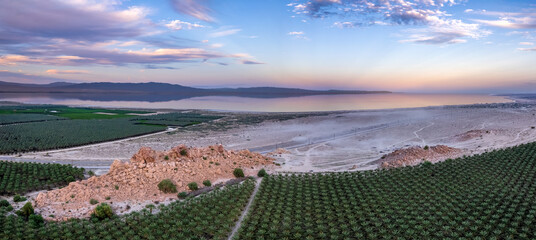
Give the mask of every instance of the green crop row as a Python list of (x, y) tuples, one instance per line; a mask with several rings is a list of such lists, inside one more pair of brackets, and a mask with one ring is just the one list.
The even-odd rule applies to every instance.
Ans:
[(35, 151), (49, 150), (95, 143), (151, 133), (165, 130), (163, 126), (137, 125), (127, 119), (93, 119), (89, 120), (77, 120), (55, 121), (40, 122), (0, 126), (0, 154), (4, 154)]
[(123, 239), (127, 240), (148, 239), (226, 239), (246, 205), (255, 187), (254, 181), (248, 180), (241, 184), (233, 185), (193, 198), (182, 201), (177, 201), (165, 206), (161, 205), (158, 213), (152, 214), (146, 209), (140, 212), (136, 212), (121, 216), (115, 216), (110, 219), (100, 220), (76, 219), (65, 222), (48, 222), (38, 225), (27, 222), (21, 217), (0, 215), (0, 239), (12, 240), (23, 239), (39, 239), (43, 240), (54, 239), (76, 240), (81, 239)]
[(418, 166), (395, 169), (358, 172), (303, 174), (297, 175), (274, 175), (265, 177), (248, 215), (240, 230), (238, 239), (536, 239), (536, 142), (506, 149), (434, 164), (426, 163)]
[(210, 121), (221, 118), (220, 116), (205, 115), (194, 113), (165, 113), (167, 114), (162, 114), (146, 116), (142, 116), (131, 119), (131, 121), (137, 121), (143, 124), (159, 125), (184, 127)]
[(27, 192), (64, 186), (73, 181), (83, 178), (84, 169), (73, 167), (69, 165), (54, 164), (24, 163), (0, 161), (0, 195), (9, 195), (26, 193)]
[(0, 114), (0, 125), (11, 124), (19, 123), (36, 122), (47, 121), (64, 120), (65, 118), (50, 115), (40, 114)]

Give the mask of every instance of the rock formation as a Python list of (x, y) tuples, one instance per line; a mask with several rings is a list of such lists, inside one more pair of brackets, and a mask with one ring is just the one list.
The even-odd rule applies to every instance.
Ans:
[(436, 162), (450, 158), (455, 158), (460, 156), (463, 152), (462, 150), (455, 148), (450, 147), (443, 145), (439, 145), (433, 146), (427, 149), (420, 147), (416, 146), (397, 150), (384, 156), (380, 159), (381, 163), (381, 168), (393, 168), (407, 166), (411, 166), (419, 164), (425, 161)]
[[(220, 145), (203, 148), (189, 148), (183, 145), (179, 145), (166, 152), (158, 152), (150, 148), (143, 147), (134, 155), (128, 163), (117, 160), (113, 162), (108, 173), (101, 176), (95, 176), (85, 180), (73, 182), (64, 188), (41, 193), (37, 197), (34, 204), (44, 217), (55, 220), (62, 220), (75, 217), (88, 217), (96, 206), (89, 203), (90, 199), (95, 199), (101, 203), (106, 202), (113, 206), (124, 202), (162, 201), (177, 198), (176, 194), (165, 194), (158, 189), (157, 184), (164, 179), (171, 179), (176, 185), (178, 191), (188, 191), (187, 184), (194, 181), (201, 187), (204, 180), (216, 181), (234, 178), (232, 173), (235, 168), (243, 168), (246, 174), (254, 175), (262, 166), (272, 163), (273, 159), (257, 153), (253, 153), (248, 150), (234, 151), (227, 151)], [(54, 217), (47, 217), (54, 214)]]

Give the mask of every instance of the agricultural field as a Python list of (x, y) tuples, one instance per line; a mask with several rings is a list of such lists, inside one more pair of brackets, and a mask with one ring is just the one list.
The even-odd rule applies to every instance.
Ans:
[(277, 175), (265, 177), (248, 215), (239, 232), (238, 239), (536, 239), (536, 142), (502, 150), (497, 150), (479, 155), (433, 164), (426, 162), (418, 166), (395, 169), (354, 172)]
[(137, 117), (130, 120), (132, 121), (136, 121), (142, 124), (151, 125), (178, 126), (183, 127), (193, 125), (214, 120), (221, 118), (221, 116), (205, 115), (200, 114), (196, 113), (182, 113), (176, 112), (178, 113), (170, 113), (162, 114), (147, 116)]
[(132, 113), (133, 114), (143, 114), (151, 112), (143, 111), (121, 110), (110, 109), (88, 108), (72, 107), (53, 105), (19, 105), (15, 106), (4, 106), (0, 107), (0, 116), (11, 114), (37, 114), (54, 116), (63, 118), (74, 119), (107, 119), (118, 118), (133, 117)]
[(194, 113), (170, 113), (147, 116), (136, 116), (131, 114), (150, 113), (145, 111), (115, 110), (91, 108), (74, 108), (62, 106), (46, 105), (29, 106), (25, 105), (0, 107), (0, 154), (10, 154), (34, 151), (52, 150), (57, 149), (84, 145), (120, 139), (163, 131), (169, 126), (179, 126), (184, 127), (214, 120), (221, 117)]
[(54, 116), (53, 115), (37, 114), (0, 114), (0, 125), (13, 124), (19, 123), (36, 122), (48, 121), (65, 120), (66, 118)]
[(5, 154), (35, 151), (50, 150), (96, 143), (151, 133), (157, 132), (165, 130), (165, 126), (156, 126), (136, 124), (126, 119), (92, 119), (90, 120), (79, 120), (57, 121), (40, 122), (12, 125), (8, 125), (0, 127), (0, 154)]
[(240, 184), (233, 185), (193, 198), (174, 202), (166, 206), (160, 204), (158, 213), (151, 214), (149, 209), (120, 216), (114, 216), (105, 220), (89, 219), (72, 220), (65, 222), (53, 222), (25, 221), (23, 217), (0, 215), (0, 239), (127, 239), (227, 239), (232, 229), (246, 205), (255, 187), (254, 180), (248, 180)]
[(0, 161), (0, 195), (7, 195), (22, 194), (28, 192), (65, 186), (72, 182), (83, 178), (84, 169), (73, 167), (69, 165), (53, 164), (27, 163)]

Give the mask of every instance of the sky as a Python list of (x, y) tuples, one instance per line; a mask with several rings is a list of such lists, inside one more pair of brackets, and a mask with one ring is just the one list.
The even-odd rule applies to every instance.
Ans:
[(157, 1), (117, 0), (0, 0), (0, 80), (20, 83), (81, 82), (161, 82), (200, 87), (241, 87), (262, 86), (295, 87), (311, 89), (339, 89), (384, 90), (403, 92), (438, 92), (507, 93), (536, 92), (536, 1), (532, 0), (265, 0), (161, 0)]

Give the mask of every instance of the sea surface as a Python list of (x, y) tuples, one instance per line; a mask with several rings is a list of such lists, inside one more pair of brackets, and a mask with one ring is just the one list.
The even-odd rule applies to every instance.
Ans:
[(53, 104), (75, 106), (100, 107), (127, 108), (168, 109), (201, 109), (206, 110), (229, 111), (274, 112), (293, 112), (326, 111), (359, 110), (383, 109), (410, 108), (447, 105), (457, 105), (512, 102), (512, 100), (502, 96), (459, 94), (422, 94), (404, 93), (368, 94), (320, 95), (292, 97), (265, 97), (261, 98), (247, 97), (221, 96), (184, 97), (178, 96), (173, 100), (173, 97), (159, 98), (132, 95), (124, 96), (118, 96), (58, 94), (22, 94), (11, 93), (7, 94), (0, 94), (0, 101), (9, 101), (33, 104)]

